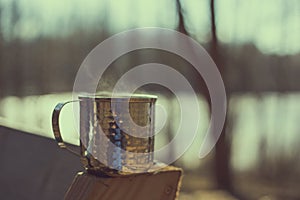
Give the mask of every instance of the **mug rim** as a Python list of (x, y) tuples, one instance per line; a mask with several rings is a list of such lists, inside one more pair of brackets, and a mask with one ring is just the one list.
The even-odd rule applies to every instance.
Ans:
[(156, 95), (142, 94), (122, 94), (116, 95), (112, 97), (111, 94), (81, 94), (79, 95), (78, 96), (79, 100), (91, 100), (93, 99), (101, 101), (119, 101), (138, 102), (154, 102), (156, 101), (158, 97)]

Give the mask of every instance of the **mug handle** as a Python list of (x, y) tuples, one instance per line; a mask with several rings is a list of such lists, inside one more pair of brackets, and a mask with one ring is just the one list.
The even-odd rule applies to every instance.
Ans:
[(69, 101), (62, 103), (58, 103), (55, 107), (52, 114), (52, 128), (55, 139), (58, 144), (59, 147), (63, 149), (66, 149), (72, 153), (80, 157), (80, 154), (76, 152), (70, 148), (65, 144), (61, 135), (60, 129), (59, 120), (60, 113), (63, 107), (67, 104), (77, 102), (80, 100), (72, 100), (74, 101)]

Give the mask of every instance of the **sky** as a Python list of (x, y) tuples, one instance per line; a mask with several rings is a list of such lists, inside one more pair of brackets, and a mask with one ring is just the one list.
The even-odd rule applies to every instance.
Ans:
[[(27, 40), (33, 40), (38, 37), (43, 36), (49, 37), (66, 36), (79, 29), (86, 30), (84, 31), (106, 29), (112, 34), (116, 33), (137, 27), (161, 27), (175, 29), (177, 25), (178, 19), (176, 13), (176, 6), (174, 0), (120, 0), (116, 1), (104, 0), (66, 0), (62, 1), (58, 0), (0, 0), (0, 4), (2, 8), (1, 21), (1, 29), (6, 40), (17, 37)], [(253, 43), (263, 52), (269, 54), (292, 54), (300, 52), (300, 0), (251, 0), (247, 1), (231, 0), (218, 0), (216, 3), (216, 17), (217, 31), (219, 40), (225, 43), (241, 44), (242, 43)], [(190, 34), (200, 42), (205, 42), (209, 40), (210, 30), (209, 0), (183, 0), (182, 5), (185, 17), (185, 23)], [(16, 2), (16, 10), (19, 10), (19, 20), (12, 26), (13, 19), (12, 12), (12, 2)]]

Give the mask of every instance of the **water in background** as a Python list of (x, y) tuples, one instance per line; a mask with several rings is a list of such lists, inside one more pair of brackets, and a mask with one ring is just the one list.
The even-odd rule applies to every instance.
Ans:
[[(300, 93), (280, 95), (276, 93), (266, 93), (260, 96), (248, 94), (232, 96), (229, 102), (229, 108), (228, 112), (232, 121), (232, 163), (235, 168), (239, 170), (249, 169), (257, 164), (259, 156), (261, 145), (264, 144), (270, 155), (275, 154), (281, 151), (288, 153), (300, 142), (299, 134), (300, 130), (298, 123), (300, 116)], [(51, 123), (52, 110), (58, 102), (63, 102), (72, 99), (72, 93), (62, 93), (37, 96), (17, 97), (12, 96), (6, 97), (0, 100), (0, 125), (2, 125), (10, 127), (46, 137), (53, 138)], [(175, 134), (178, 127), (180, 113), (176, 99), (167, 99), (161, 96), (157, 102), (156, 115), (156, 128), (157, 132), (155, 143), (156, 150), (168, 143), (170, 136)], [(181, 159), (185, 163), (187, 168), (196, 168), (201, 164), (201, 160), (197, 160), (200, 146), (209, 122), (208, 107), (201, 95), (199, 98), (201, 114), (201, 120), (199, 125), (198, 134), (195, 140), (191, 146), (185, 153)], [(65, 140), (70, 143), (79, 145), (79, 136), (76, 127), (79, 125), (75, 123), (73, 109), (73, 105), (67, 105), (61, 114), (61, 130)], [(186, 95), (185, 101), (189, 101), (189, 95)], [(189, 119), (192, 126), (195, 119)]]

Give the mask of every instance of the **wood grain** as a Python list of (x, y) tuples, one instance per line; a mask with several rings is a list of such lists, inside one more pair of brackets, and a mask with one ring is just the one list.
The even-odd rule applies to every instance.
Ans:
[(181, 169), (169, 166), (157, 171), (140, 174), (130, 175), (115, 177), (98, 177), (87, 173), (79, 172), (76, 176), (73, 182), (65, 196), (65, 200), (174, 200), (178, 195), (182, 173)]

